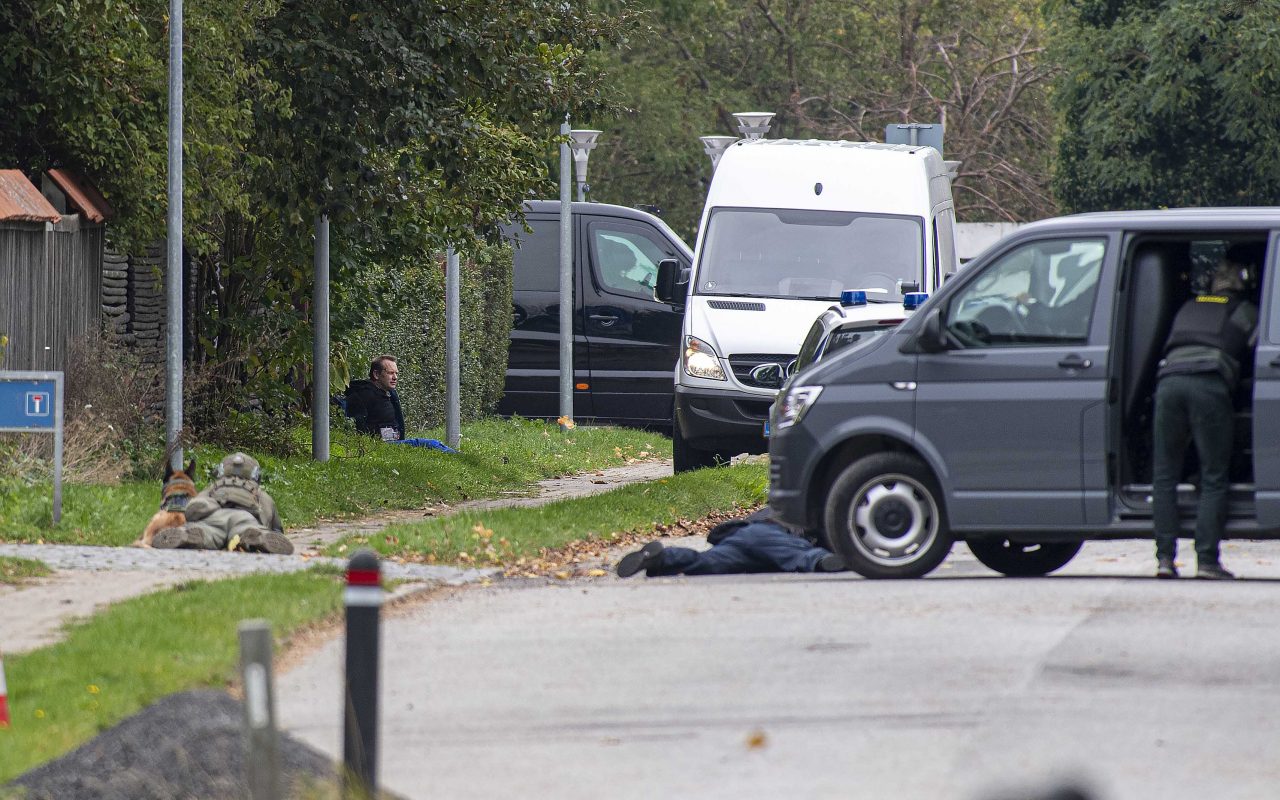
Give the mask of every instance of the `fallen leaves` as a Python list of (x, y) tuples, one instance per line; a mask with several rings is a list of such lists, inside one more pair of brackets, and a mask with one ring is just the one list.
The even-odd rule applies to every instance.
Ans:
[(610, 575), (611, 559), (610, 551), (618, 547), (629, 548), (638, 547), (656, 538), (674, 538), (704, 535), (721, 522), (745, 516), (755, 509), (744, 509), (725, 513), (714, 513), (700, 519), (678, 519), (672, 523), (654, 523), (648, 531), (613, 532), (571, 542), (556, 548), (541, 548), (536, 556), (514, 558), (510, 560), (490, 562), (494, 566), (502, 566), (506, 577), (567, 579), (584, 577), (599, 578)]

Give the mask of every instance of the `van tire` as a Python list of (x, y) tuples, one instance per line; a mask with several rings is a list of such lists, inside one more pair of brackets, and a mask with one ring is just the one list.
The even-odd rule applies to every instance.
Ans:
[(716, 452), (702, 450), (692, 447), (683, 436), (678, 422), (673, 425), (672, 437), (673, 459), (673, 472), (678, 473), (685, 472), (703, 468), (716, 466), (720, 461)]
[(1057, 542), (1043, 543), (1019, 542), (1000, 537), (975, 537), (967, 542), (970, 550), (981, 563), (995, 571), (1011, 577), (1040, 577), (1065, 566), (1082, 548), (1084, 542)]
[(851, 463), (839, 473), (828, 494), (824, 511), (824, 530), (834, 549), (854, 571), (867, 578), (918, 578), (928, 574), (942, 562), (950, 551), (953, 541), (947, 522), (939, 488), (929, 468), (916, 456), (894, 452), (866, 456)]

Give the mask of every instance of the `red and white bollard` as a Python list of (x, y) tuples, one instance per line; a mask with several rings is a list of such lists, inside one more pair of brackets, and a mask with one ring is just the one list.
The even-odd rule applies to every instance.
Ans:
[(3, 657), (0, 653), (0, 728), (6, 728), (10, 727), (10, 715), (8, 707), (7, 690), (3, 666)]
[(344, 715), (344, 768), (343, 797), (370, 800), (378, 796), (376, 775), (377, 761), (379, 651), (380, 643), (380, 610), (383, 600), (379, 559), (373, 551), (365, 549), (354, 554), (349, 561), (344, 596), (346, 611), (346, 662), (343, 697)]

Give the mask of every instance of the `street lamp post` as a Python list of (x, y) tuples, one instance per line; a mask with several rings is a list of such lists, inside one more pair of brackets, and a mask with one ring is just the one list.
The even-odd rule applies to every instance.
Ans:
[(704, 146), (704, 152), (710, 157), (713, 167), (713, 173), (718, 164), (719, 160), (728, 147), (738, 140), (739, 137), (714, 135), (699, 137)]
[(602, 131), (596, 130), (571, 130), (569, 134), (573, 156), (578, 193), (577, 200), (585, 203), (586, 193), (590, 190), (587, 181), (589, 153), (596, 147), (596, 140)]
[(761, 139), (769, 129), (771, 121), (775, 114), (771, 112), (739, 112), (733, 114), (738, 123), (739, 130), (746, 139)]
[(560, 129), (561, 136), (559, 168), (560, 214), (559, 303), (559, 363), (560, 367), (559, 386), (560, 428), (563, 433), (572, 429), (574, 378), (572, 315), (573, 309), (573, 272), (571, 168), (571, 147), (567, 140), (571, 133), (569, 118), (567, 113)]

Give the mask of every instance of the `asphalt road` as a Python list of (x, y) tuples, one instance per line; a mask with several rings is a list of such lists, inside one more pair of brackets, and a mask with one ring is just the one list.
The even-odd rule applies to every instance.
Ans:
[[(385, 622), (380, 774), (384, 786), (411, 798), (960, 798), (1031, 797), (1030, 790), (1068, 779), (1084, 783), (1095, 800), (1273, 798), (1280, 794), (1280, 543), (1228, 543), (1223, 561), (1248, 579), (1230, 583), (1155, 581), (1150, 542), (1090, 543), (1060, 575), (1044, 579), (1002, 579), (975, 562), (962, 547), (928, 580), (876, 583), (845, 574), (643, 579), (471, 587)], [(335, 641), (280, 679), (277, 700), (286, 729), (340, 759), (340, 641)]]

